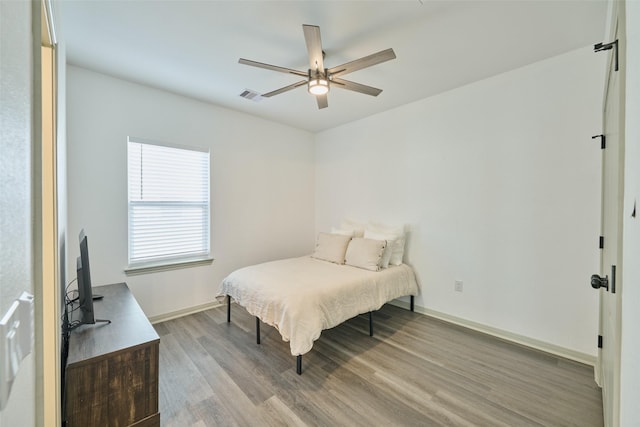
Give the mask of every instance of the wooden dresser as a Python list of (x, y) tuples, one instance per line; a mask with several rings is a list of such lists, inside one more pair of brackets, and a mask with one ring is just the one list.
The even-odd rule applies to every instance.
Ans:
[(66, 373), (65, 414), (67, 427), (109, 426), (132, 426), (141, 427), (160, 426), (160, 417), (158, 403), (159, 365), (159, 337), (141, 309), (125, 283), (94, 287), (93, 295), (104, 295), (103, 299), (94, 301), (94, 312), (96, 319), (110, 319), (111, 324), (101, 323), (81, 326), (71, 332), (69, 343), (69, 352)]

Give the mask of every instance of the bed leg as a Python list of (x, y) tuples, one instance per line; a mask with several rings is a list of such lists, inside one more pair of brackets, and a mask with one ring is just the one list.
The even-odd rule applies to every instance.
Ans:
[(227, 295), (227, 323), (230, 323), (231, 319), (231, 299), (230, 295)]
[(302, 355), (297, 355), (296, 360), (296, 373), (299, 375), (301, 375), (302, 371)]
[(256, 343), (259, 344), (260, 344), (260, 321), (258, 317), (256, 317)]
[(372, 336), (373, 336), (373, 324), (372, 313), (370, 310), (369, 315), (369, 335)]
[(414, 297), (412, 294), (410, 297), (410, 311), (413, 312), (414, 312)]

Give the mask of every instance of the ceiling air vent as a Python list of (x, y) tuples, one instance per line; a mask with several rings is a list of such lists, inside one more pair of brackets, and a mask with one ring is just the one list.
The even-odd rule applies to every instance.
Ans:
[(240, 95), (240, 97), (257, 102), (261, 101), (264, 98), (257, 92), (249, 89), (245, 89)]

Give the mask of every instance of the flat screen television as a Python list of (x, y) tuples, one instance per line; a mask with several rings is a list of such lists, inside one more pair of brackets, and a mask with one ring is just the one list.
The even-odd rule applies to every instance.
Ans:
[(102, 322), (111, 323), (107, 320), (95, 319), (94, 313), (93, 300), (98, 297), (93, 295), (91, 279), (88, 244), (88, 240), (83, 229), (79, 235), (80, 255), (77, 259), (78, 300), (80, 316), (79, 314), (78, 324), (94, 324), (98, 322)]

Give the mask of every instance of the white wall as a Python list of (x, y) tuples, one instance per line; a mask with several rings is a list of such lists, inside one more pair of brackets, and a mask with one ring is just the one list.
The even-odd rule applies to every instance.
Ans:
[[(34, 244), (34, 214), (38, 213), (36, 198), (33, 190), (36, 173), (33, 168), (33, 142), (39, 133), (33, 129), (34, 109), (39, 105), (33, 95), (39, 93), (33, 78), (40, 73), (39, 63), (34, 63), (33, 12), (34, 2), (0, 2), (0, 205), (0, 319), (4, 316), (14, 301), (24, 291), (35, 294), (35, 261), (33, 255), (37, 248)], [(37, 352), (43, 347), (36, 341), (33, 352), (21, 362), (5, 406), (0, 411), (0, 425), (5, 426), (15, 425), (32, 426), (36, 425), (36, 366), (35, 361)], [(0, 380), (4, 386), (7, 379), (3, 376)]]
[[(314, 241), (314, 159), (313, 136), (309, 133), (144, 86), (127, 82), (69, 65), (67, 72), (68, 204), (68, 279), (75, 277), (75, 259), (78, 255), (77, 235), (83, 227), (89, 239), (92, 280), (95, 285), (126, 281), (146, 314), (151, 317), (167, 314), (213, 301), (218, 284), (233, 269), (262, 261), (311, 253)], [(127, 267), (127, 135), (191, 146), (202, 146), (211, 148), (212, 254), (215, 259), (212, 265), (129, 277), (122, 270)]]
[[(601, 133), (602, 58), (594, 55), (591, 47), (587, 47), (318, 134), (316, 138), (316, 231), (327, 230), (345, 217), (409, 225), (407, 262), (414, 266), (423, 292), (416, 300), (417, 306), (556, 346), (593, 358), (596, 353), (598, 310), (597, 292), (590, 289), (589, 276), (598, 269), (600, 158), (599, 142), (590, 140), (592, 135)], [(454, 280), (464, 281), (464, 292), (454, 293)]]
[[(621, 387), (620, 426), (637, 426), (640, 422), (640, 366), (638, 362), (640, 358), (640, 198), (640, 119), (640, 47), (640, 2), (629, 0), (626, 4), (627, 39), (626, 60), (626, 101), (625, 114), (626, 118), (625, 153), (625, 178), (623, 220), (623, 269), (622, 292), (621, 370)], [(635, 204), (636, 208), (636, 217), (631, 216)]]

